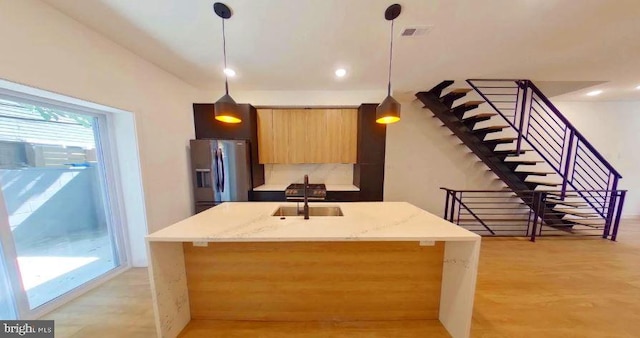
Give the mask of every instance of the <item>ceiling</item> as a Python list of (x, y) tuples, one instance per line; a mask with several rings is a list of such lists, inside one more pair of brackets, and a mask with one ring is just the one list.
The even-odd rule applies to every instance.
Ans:
[[(468, 78), (526, 78), (547, 83), (554, 88), (554, 94), (569, 100), (640, 100), (640, 55), (640, 1), (634, 0), (426, 0), (404, 0), (402, 13), (396, 22), (393, 80), (394, 90), (405, 92), (424, 90), (445, 79), (461, 80)], [(235, 13), (226, 23), (229, 65), (239, 74), (230, 80), (231, 90), (368, 90), (386, 88), (389, 24), (382, 15), (390, 0), (225, 0)], [(119, 44), (196, 87), (204, 89), (220, 89), (222, 84), (221, 21), (212, 11), (213, 0), (43, 0), (71, 17), (103, 34)], [(433, 26), (428, 34), (416, 37), (398, 37), (402, 28), (416, 25)], [(348, 75), (337, 80), (333, 71), (339, 67), (347, 68)], [(596, 97), (588, 97), (583, 94), (594, 89), (603, 89), (604, 93)]]

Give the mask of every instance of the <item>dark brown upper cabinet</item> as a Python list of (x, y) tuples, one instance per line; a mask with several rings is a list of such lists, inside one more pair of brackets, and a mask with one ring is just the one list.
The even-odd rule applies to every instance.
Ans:
[(249, 140), (251, 147), (252, 175), (253, 187), (264, 184), (264, 166), (259, 164), (258, 157), (257, 115), (256, 109), (251, 104), (240, 104), (240, 111), (242, 122), (237, 124), (224, 123), (219, 121), (214, 118), (214, 103), (193, 103), (194, 117), (194, 123), (196, 139), (230, 139)]
[(196, 139), (251, 139), (252, 135), (257, 132), (256, 110), (250, 104), (240, 104), (240, 111), (242, 122), (236, 124), (220, 122), (214, 118), (214, 104), (210, 103), (193, 103), (194, 116), (194, 120)]
[(364, 164), (384, 164), (385, 160), (386, 131), (387, 125), (376, 123), (375, 118), (377, 104), (362, 104), (358, 109), (358, 116), (357, 156), (357, 163)]

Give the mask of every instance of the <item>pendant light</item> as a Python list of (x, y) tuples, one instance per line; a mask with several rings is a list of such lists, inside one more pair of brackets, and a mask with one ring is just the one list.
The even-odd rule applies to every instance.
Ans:
[[(242, 122), (238, 105), (229, 94), (227, 73), (225, 70), (225, 93), (214, 105), (215, 119), (225, 123), (238, 123)], [(225, 20), (229, 19), (232, 15), (231, 9), (223, 3), (216, 2), (213, 6), (215, 12), (222, 20), (223, 51), (224, 61), (224, 69), (227, 69), (226, 45), (225, 24)]]
[(388, 89), (387, 96), (377, 108), (376, 111), (376, 122), (382, 124), (387, 124), (394, 123), (400, 120), (400, 113), (401, 107), (400, 103), (391, 96), (391, 72), (393, 49), (394, 25), (394, 20), (401, 14), (401, 5), (397, 4), (393, 4), (386, 9), (385, 14), (385, 19), (391, 22), (391, 31), (390, 48), (389, 61), (388, 84)]

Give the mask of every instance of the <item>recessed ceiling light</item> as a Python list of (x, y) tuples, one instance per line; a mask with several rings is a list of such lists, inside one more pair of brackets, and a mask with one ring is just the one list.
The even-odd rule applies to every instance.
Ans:
[(640, 90), (640, 85), (639, 85), (634, 89), (639, 90)]
[(604, 91), (600, 90), (597, 90), (589, 92), (585, 95), (590, 96), (595, 96), (599, 95)]
[(335, 75), (338, 77), (344, 77), (346, 74), (347, 73), (345, 69), (341, 68), (335, 71)]
[(225, 74), (230, 77), (234, 77), (236, 74), (236, 73), (233, 69), (227, 68), (226, 68), (223, 70), (224, 74)]

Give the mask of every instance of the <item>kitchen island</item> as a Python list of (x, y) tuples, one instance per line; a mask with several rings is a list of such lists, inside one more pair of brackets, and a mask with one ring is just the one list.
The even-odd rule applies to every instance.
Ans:
[(298, 204), (273, 202), (232, 202), (220, 205), (147, 236), (156, 325), (159, 337), (211, 337), (228, 335), (232, 331), (238, 336), (291, 336), (359, 336), (375, 330), (383, 336), (438, 336), (469, 337), (480, 244), (480, 237), (421, 209), (404, 202), (312, 203), (310, 220), (290, 214)]

